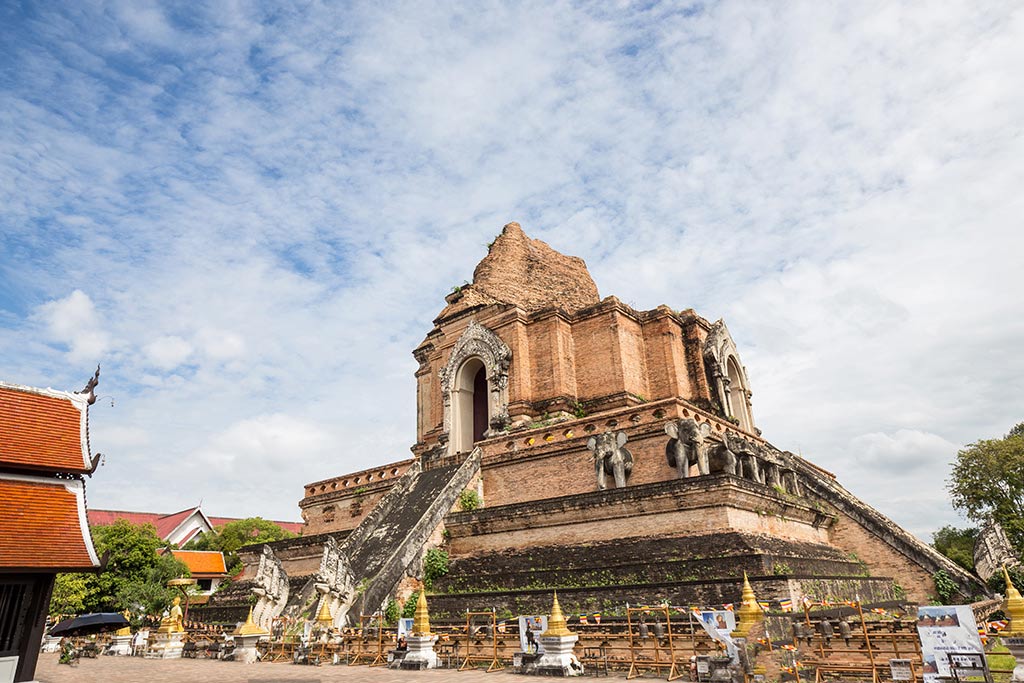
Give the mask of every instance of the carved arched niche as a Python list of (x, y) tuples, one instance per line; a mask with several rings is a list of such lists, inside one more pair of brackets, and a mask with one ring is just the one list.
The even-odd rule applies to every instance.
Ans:
[(745, 369), (740, 360), (737, 348), (724, 322), (720, 320), (713, 324), (705, 341), (704, 352), (705, 360), (714, 392), (725, 413), (738, 421), (740, 428), (748, 432), (757, 433), (752, 414), (750, 382)]
[(487, 428), (483, 436), (490, 437), (503, 429), (509, 423), (508, 404), (508, 375), (512, 352), (497, 335), (475, 321), (471, 321), (453, 349), (449, 360), (439, 373), (443, 397), (443, 427), (442, 442), (447, 441), (448, 453), (470, 452), (473, 448), (472, 413), (476, 388), (480, 386), (478, 373), (482, 371), (486, 375), (487, 407)]

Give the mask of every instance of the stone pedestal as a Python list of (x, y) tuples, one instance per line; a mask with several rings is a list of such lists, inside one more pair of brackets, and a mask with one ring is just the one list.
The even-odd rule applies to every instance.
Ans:
[(1016, 663), (1011, 680), (1014, 683), (1024, 683), (1024, 635), (1003, 636), (1003, 642), (1015, 658)]
[(184, 632), (162, 632), (158, 631), (151, 634), (149, 640), (147, 649), (145, 653), (145, 658), (172, 659), (181, 658), (184, 639)]
[(258, 634), (244, 635), (235, 633), (232, 637), (235, 645), (234, 654), (234, 661), (249, 664), (254, 663), (258, 661), (258, 652), (256, 646), (258, 642), (265, 634)]
[(433, 648), (438, 639), (436, 635), (419, 636), (413, 635), (407, 635), (408, 650), (400, 664), (400, 669), (411, 669), (416, 670), (436, 668), (438, 664), (438, 658)]
[(107, 652), (114, 655), (121, 656), (130, 656), (132, 652), (131, 643), (132, 639), (132, 635), (115, 635), (112, 640), (112, 644)]
[(525, 673), (530, 674), (557, 676), (581, 676), (584, 668), (572, 652), (578, 640), (578, 635), (572, 634), (559, 636), (543, 635), (539, 637), (542, 654), (532, 663), (524, 664)]

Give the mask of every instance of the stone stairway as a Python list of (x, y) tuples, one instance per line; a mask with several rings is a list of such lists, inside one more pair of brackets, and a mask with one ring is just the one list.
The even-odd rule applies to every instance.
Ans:
[(428, 539), (454, 505), (459, 495), (479, 471), (481, 454), (478, 448), (463, 462), (425, 470), (416, 465), (406, 486), (397, 487), (382, 499), (376, 508), (341, 546), (356, 585), (348, 611), (350, 623), (358, 623), (358, 615), (372, 613), (380, 608), (413, 563), (421, 559)]

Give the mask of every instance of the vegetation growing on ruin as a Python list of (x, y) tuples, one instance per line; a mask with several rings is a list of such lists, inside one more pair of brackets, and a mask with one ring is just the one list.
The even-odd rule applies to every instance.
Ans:
[(401, 613), (401, 618), (414, 618), (415, 610), (419, 597), (420, 591), (414, 591), (407, 599), (403, 606)]
[(449, 570), (450, 559), (447, 552), (438, 548), (432, 548), (425, 553), (423, 564), (423, 579), (425, 587), (428, 589), (432, 588), (434, 581), (447, 574)]
[(951, 604), (952, 599), (958, 593), (958, 587), (956, 583), (945, 570), (941, 569), (933, 574), (933, 578), (937, 597), (942, 604)]
[(458, 498), (458, 505), (460, 510), (465, 511), (472, 511), (477, 509), (481, 506), (482, 502), (481, 498), (475, 489), (465, 489), (460, 494)]

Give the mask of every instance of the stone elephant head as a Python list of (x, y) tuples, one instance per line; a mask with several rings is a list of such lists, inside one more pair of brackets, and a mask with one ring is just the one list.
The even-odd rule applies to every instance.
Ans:
[(607, 489), (606, 475), (611, 475), (614, 479), (616, 489), (626, 486), (626, 480), (632, 470), (633, 460), (632, 455), (624, 446), (628, 439), (627, 435), (621, 431), (617, 433), (607, 432), (590, 438), (587, 443), (588, 449), (592, 451), (594, 457), (596, 478), (599, 490)]
[(694, 419), (680, 419), (667, 422), (664, 428), (670, 439), (666, 447), (666, 454), (669, 465), (676, 469), (678, 479), (689, 477), (689, 470), (692, 465), (696, 464), (698, 468), (698, 476), (709, 474), (707, 455), (704, 448), (704, 433), (700, 425)]

